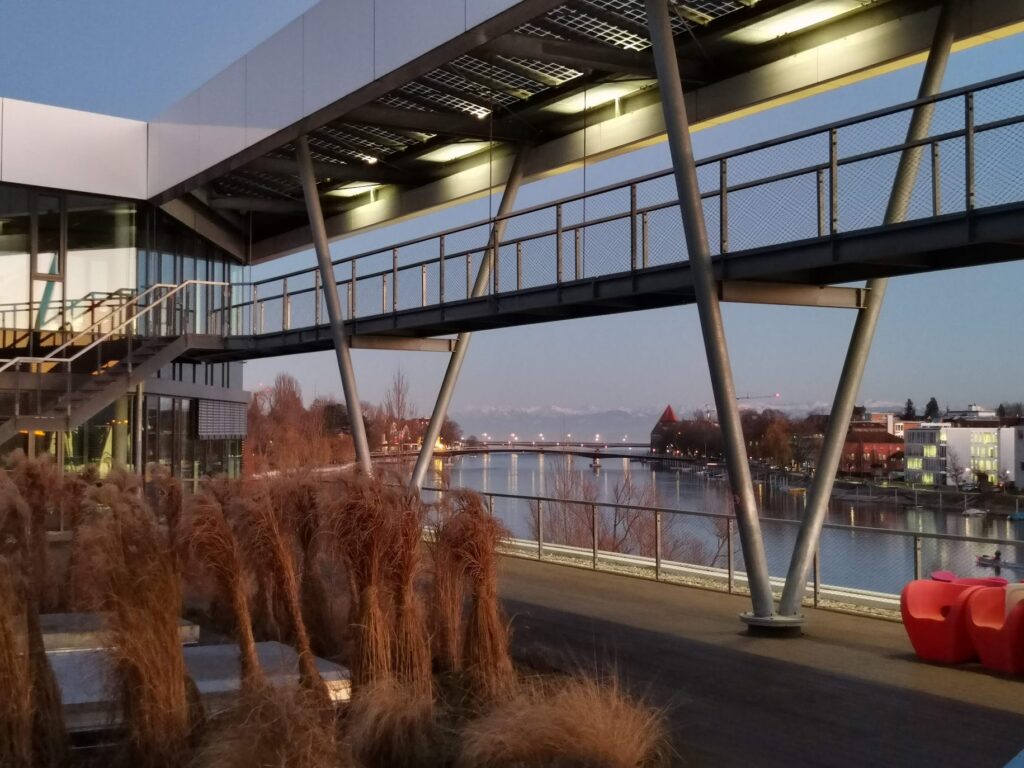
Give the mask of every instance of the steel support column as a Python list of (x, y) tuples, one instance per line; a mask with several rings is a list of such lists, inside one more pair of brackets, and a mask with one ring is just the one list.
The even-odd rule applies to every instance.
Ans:
[[(410, 487), (416, 490), (421, 489), (433, 455), (434, 446), (440, 434), (469, 345), (471, 333), (463, 332), (458, 334), (439, 392), (415, 467), (410, 480)], [(483, 259), (470, 295), (473, 299), (486, 293), (492, 269), (492, 262), (498, 258), (498, 252), (506, 221), (503, 217), (510, 213), (522, 181), (526, 160), (529, 153), (529, 145), (521, 144), (507, 179), (495, 221), (489, 237), (486, 257)]]
[(306, 137), (301, 135), (296, 142), (298, 168), (303, 190), (309, 222), (327, 307), (329, 321), (358, 463), (363, 471), (369, 475), (372, 471), (370, 452), (347, 339), (344, 328), (344, 319), (337, 291), (337, 281), (335, 277), (311, 156)]
[(728, 471), (754, 612), (743, 619), (757, 624), (774, 621), (773, 599), (746, 449), (735, 392), (694, 161), (687, 116), (669, 14), (667, 0), (646, 0), (646, 7), (668, 139), (675, 175), (685, 236), (714, 397), (723, 435)]
[[(779, 609), (780, 616), (799, 617), (809, 569), (813, 562), (856, 399), (887, 287), (888, 279), (874, 279), (867, 282), (868, 293), (865, 305), (858, 313), (834, 400), (804, 515), (794, 549)], [(954, 0), (944, 0), (918, 92), (918, 99), (935, 95), (940, 88), (954, 37)], [(925, 147), (911, 147), (902, 151), (884, 219), (886, 225), (898, 223), (905, 219)], [(914, 108), (906, 136), (907, 143), (927, 137), (934, 109), (931, 103)]]

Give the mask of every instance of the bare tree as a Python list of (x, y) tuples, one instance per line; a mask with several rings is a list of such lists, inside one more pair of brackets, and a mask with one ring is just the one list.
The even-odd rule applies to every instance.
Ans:
[(957, 451), (951, 447), (947, 447), (946, 456), (946, 470), (947, 478), (951, 477), (953, 480), (958, 490), (963, 480), (963, 474), (966, 468), (963, 463)]
[(404, 422), (411, 418), (413, 407), (409, 399), (409, 392), (408, 381), (403, 371), (399, 368), (396, 372), (388, 389), (385, 394), (383, 406), (388, 419), (391, 423), (399, 423)]

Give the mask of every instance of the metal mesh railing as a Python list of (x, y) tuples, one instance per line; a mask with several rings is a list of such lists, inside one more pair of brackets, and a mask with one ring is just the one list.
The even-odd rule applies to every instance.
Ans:
[[(748, 592), (742, 550), (735, 518), (729, 514), (613, 504), (607, 502), (481, 491), (491, 513), (503, 523), (509, 535), (504, 551), (510, 555), (736, 593)], [(977, 556), (1001, 548), (1005, 562), (1024, 561), (1024, 542), (1006, 539), (832, 524), (825, 524), (804, 599), (805, 604), (893, 616), (899, 612), (899, 594), (905, 583), (938, 570), (948, 570), (963, 576), (992, 576), (992, 570), (978, 567)], [(780, 596), (799, 526), (798, 521), (762, 517), (761, 522), (773, 591)], [(424, 499), (435, 503), (446, 491), (430, 488), (423, 490)]]
[[(906, 152), (919, 155), (919, 170), (909, 198), (906, 220), (916, 220), (1024, 200), (1024, 74), (1016, 74), (795, 134), (699, 161), (697, 170), (711, 252), (720, 255), (882, 226), (899, 158)], [(499, 294), (683, 262), (688, 258), (671, 170), (508, 214), (501, 243), (494, 253), (488, 248), (493, 219), (334, 261), (334, 278), (347, 317), (364, 318), (467, 300), (484, 258), (493, 264), (485, 293)], [(235, 333), (268, 333), (319, 324), (327, 321), (317, 271), (310, 269), (260, 281), (245, 290)], [(924, 104), (933, 111), (929, 132), (923, 140), (907, 143), (904, 139), (913, 110)]]

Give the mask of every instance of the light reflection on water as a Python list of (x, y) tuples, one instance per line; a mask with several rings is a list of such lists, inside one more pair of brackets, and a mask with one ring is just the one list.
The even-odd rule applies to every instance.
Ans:
[[(871, 528), (1018, 540), (1024, 532), (1023, 525), (1004, 518), (967, 518), (962, 515), (963, 506), (946, 503), (942, 510), (900, 505), (882, 489), (872, 498), (835, 498), (830, 501), (827, 523), (844, 526), (844, 530), (824, 529), (820, 547), (821, 576), (823, 583), (896, 593), (913, 575), (913, 538), (861, 529)], [(588, 458), (525, 453), (515, 454), (497, 453), (456, 457), (449, 462), (451, 485), (489, 492), (541, 496), (554, 494), (554, 476), (566, 462), (595, 483), (599, 500), (609, 501), (629, 471), (635, 484), (654, 484), (658, 505), (662, 508), (732, 514), (732, 501), (727, 482), (674, 468), (654, 468), (641, 462), (610, 458), (602, 459), (600, 471), (594, 474)], [(800, 520), (806, 501), (804, 493), (793, 493), (777, 486), (778, 480), (758, 483), (756, 491), (771, 576), (785, 576), (798, 527), (778, 521)], [(992, 576), (994, 571), (976, 566), (975, 558), (996, 548), (977, 543), (922, 539), (921, 560), (924, 575), (939, 568), (970, 576)], [(711, 519), (683, 516), (671, 523), (678, 534), (694, 545), (684, 548), (692, 562), (724, 567), (723, 532)], [(515, 537), (532, 538), (535, 530), (535, 512), (527, 502), (510, 499), (495, 499), (495, 511)], [(1003, 548), (1003, 560), (1024, 563), (1024, 545)], [(743, 568), (738, 536), (733, 536), (736, 568)], [(1002, 575), (1014, 581), (1024, 576), (1004, 568)]]

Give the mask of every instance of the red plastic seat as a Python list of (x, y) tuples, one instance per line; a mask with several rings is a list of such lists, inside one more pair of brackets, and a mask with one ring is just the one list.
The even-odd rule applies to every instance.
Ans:
[(1004, 587), (1009, 583), (1007, 578), (1000, 577), (967, 577), (956, 579), (953, 583), (960, 584), (987, 587)]
[(945, 663), (959, 663), (972, 660), (976, 655), (967, 631), (965, 609), (965, 604), (969, 595), (982, 587), (970, 585), (927, 580), (915, 580), (906, 585), (901, 594), (901, 612), (905, 629), (918, 657), (924, 660)]
[(977, 652), (981, 662), (988, 669), (1014, 675), (1024, 674), (1024, 602), (1016, 602), (1007, 615), (1006, 608), (1006, 591), (1001, 586), (976, 589), (969, 596), (966, 607), (967, 628), (972, 643)]
[(936, 581), (947, 582), (951, 582), (956, 581), (957, 577), (955, 573), (945, 570), (939, 570), (931, 572), (931, 579)]

